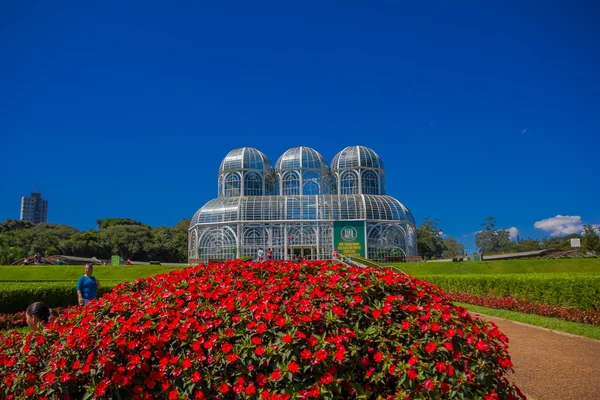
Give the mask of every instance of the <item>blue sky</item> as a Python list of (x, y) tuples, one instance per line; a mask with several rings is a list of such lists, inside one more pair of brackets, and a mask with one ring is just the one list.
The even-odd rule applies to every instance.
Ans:
[(496, 218), (500, 227), (516, 227), (522, 237), (563, 234), (584, 224), (600, 224), (599, 146), (600, 142), (600, 24), (600, 8), (592, 2), (514, 2), (510, 4), (427, 2), (420, 5), (392, 2), (181, 2), (35, 2), (3, 1), (0, 5), (0, 137), (3, 171), (0, 186), (0, 220), (19, 217), (20, 199), (38, 187), (49, 202), (49, 221), (89, 229), (101, 218), (126, 216), (155, 226), (177, 224), (216, 195), (218, 165), (230, 149), (252, 145), (268, 155), (273, 163), (286, 149), (302, 145), (316, 148), (329, 161), (345, 146), (360, 144), (373, 148), (386, 163), (388, 192), (408, 207), (420, 223), (425, 216), (439, 217), (442, 230), (473, 248), (473, 235), (488, 214)]

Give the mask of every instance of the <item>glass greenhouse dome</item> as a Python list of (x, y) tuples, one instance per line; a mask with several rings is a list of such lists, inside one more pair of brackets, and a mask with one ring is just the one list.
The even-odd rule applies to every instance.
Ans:
[(395, 261), (417, 254), (415, 221), (409, 210), (396, 199), (385, 194), (384, 166), (382, 160), (373, 150), (363, 146), (350, 146), (338, 153), (329, 167), (322, 155), (314, 149), (302, 146), (287, 150), (277, 161), (274, 168), (266, 155), (254, 148), (241, 148), (230, 151), (220, 165), (218, 181), (218, 198), (211, 200), (195, 213), (189, 226), (189, 263), (217, 261), (247, 256), (255, 258), (262, 247), (265, 257), (270, 248), (274, 259), (296, 259), (299, 255), (306, 259), (331, 259), (335, 249), (340, 255), (359, 256), (379, 261)]

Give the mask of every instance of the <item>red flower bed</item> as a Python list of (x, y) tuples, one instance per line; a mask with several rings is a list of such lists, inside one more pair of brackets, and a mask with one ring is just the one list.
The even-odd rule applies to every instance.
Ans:
[(517, 388), (506, 382), (505, 374), (513, 366), (507, 353), (507, 339), (495, 326), (474, 318), (464, 309), (445, 301), (438, 289), (425, 282), (397, 274), (391, 270), (348, 268), (323, 262), (268, 262), (260, 263), (232, 261), (201, 266), (120, 285), (111, 293), (83, 308), (63, 312), (61, 319), (49, 324), (43, 332), (23, 335), (15, 331), (0, 337), (0, 398), (80, 398), (84, 397), (149, 399), (154, 397), (174, 399), (197, 398), (257, 398), (266, 399), (363, 397), (402, 398), (517, 398), (521, 396)]
[(586, 310), (582, 310), (574, 307), (560, 306), (556, 306), (527, 302), (508, 297), (501, 298), (499, 297), (472, 295), (474, 294), (456, 293), (448, 293), (449, 298), (455, 301), (465, 303), (496, 309), (502, 309), (543, 316), (557, 318), (563, 320), (594, 325), (600, 325), (600, 312), (592, 309)]
[(0, 314), (0, 330), (14, 329), (14, 328), (27, 326), (26, 320), (26, 316), (24, 311), (18, 313), (12, 314)]

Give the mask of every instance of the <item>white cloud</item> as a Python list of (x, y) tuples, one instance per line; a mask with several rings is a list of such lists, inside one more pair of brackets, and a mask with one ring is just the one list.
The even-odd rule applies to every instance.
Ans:
[(527, 131), (527, 129), (523, 129), (522, 132), (522, 134), (525, 134)]
[(505, 230), (509, 232), (509, 239), (513, 241), (516, 241), (519, 234), (518, 228), (514, 227), (511, 227)]
[(580, 216), (568, 216), (558, 215), (555, 217), (545, 219), (534, 223), (534, 228), (550, 233), (550, 236), (562, 236), (576, 233), (580, 233), (583, 229), (583, 224)]

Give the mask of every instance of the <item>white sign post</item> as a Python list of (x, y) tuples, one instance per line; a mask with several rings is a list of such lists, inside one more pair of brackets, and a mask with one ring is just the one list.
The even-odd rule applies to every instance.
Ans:
[(571, 242), (571, 247), (575, 248), (576, 252), (576, 259), (577, 257), (577, 248), (581, 247), (581, 243), (579, 238), (574, 238), (570, 240)]

